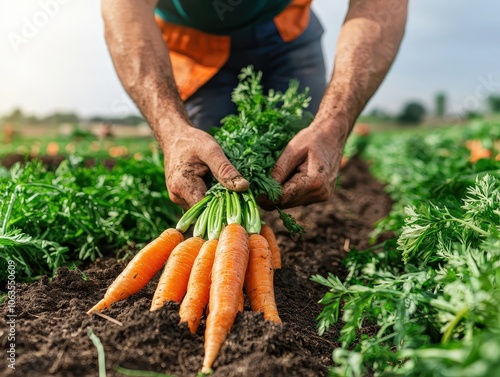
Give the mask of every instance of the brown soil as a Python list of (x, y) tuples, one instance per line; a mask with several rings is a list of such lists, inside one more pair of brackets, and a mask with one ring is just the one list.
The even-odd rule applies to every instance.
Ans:
[[(102, 297), (107, 287), (126, 265), (110, 258), (97, 261), (83, 272), (88, 280), (82, 279), (82, 273), (62, 268), (54, 279), (44, 278), (31, 285), (18, 284), (17, 288), (15, 349), (16, 357), (15, 372), (7, 368), (5, 354), (8, 349), (6, 315), (6, 305), (1, 306), (0, 341), (3, 353), (0, 374), (32, 377), (61, 376), (98, 376), (98, 353), (86, 332), (91, 328), (104, 345), (108, 376), (123, 376), (115, 371), (116, 367), (162, 372), (177, 376), (195, 376), (202, 365), (204, 321), (195, 335), (191, 335), (186, 326), (178, 326), (177, 304), (171, 304), (151, 314), (149, 308), (158, 276), (139, 294), (115, 305), (105, 313), (123, 323), (122, 327), (97, 316), (88, 317), (85, 312)], [(263, 214), (267, 222), (277, 230), (277, 236), (283, 250), (283, 268), (275, 274), (276, 299), (283, 325), (279, 326), (264, 321), (261, 315), (251, 312), (247, 302), (244, 314), (239, 314), (214, 366), (214, 376), (326, 376), (333, 348), (337, 346), (338, 331), (334, 328), (322, 337), (317, 336), (315, 319), (321, 309), (317, 302), (325, 292), (323, 287), (308, 280), (313, 273), (325, 274), (329, 271), (342, 276), (341, 258), (351, 248), (366, 249), (373, 223), (388, 213), (392, 203), (383, 190), (383, 186), (370, 176), (367, 165), (358, 159), (352, 159), (342, 173), (340, 184), (332, 201), (295, 209), (292, 213), (306, 226), (306, 233), (300, 241), (289, 238), (273, 212)]]

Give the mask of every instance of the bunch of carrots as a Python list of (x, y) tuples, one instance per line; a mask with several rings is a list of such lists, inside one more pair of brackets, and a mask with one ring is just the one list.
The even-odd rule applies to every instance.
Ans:
[[(202, 200), (185, 212), (174, 229), (167, 229), (156, 239), (144, 247), (133, 259), (108, 289), (103, 299), (87, 312), (87, 314), (105, 309), (115, 302), (126, 298), (140, 291), (164, 267), (163, 272), (152, 300), (151, 311), (159, 310), (166, 302), (173, 301), (180, 304), (180, 323), (186, 323), (192, 333), (196, 333), (202, 317), (206, 311), (205, 352), (201, 373), (209, 373), (239, 311), (243, 311), (244, 290), (248, 297), (253, 311), (262, 312), (265, 319), (277, 323), (281, 323), (274, 296), (274, 270), (281, 268), (281, 254), (274, 233), (270, 227), (262, 223), (255, 197), (259, 195), (266, 195), (272, 200), (278, 199), (281, 190), (278, 183), (271, 179), (269, 174), (277, 158), (296, 131), (299, 124), (306, 125), (303, 109), (307, 107), (309, 100), (306, 93), (298, 93), (298, 83), (292, 83), (285, 93), (270, 91), (266, 97), (262, 92), (261, 73), (255, 74), (249, 66), (240, 74), (240, 85), (233, 91), (233, 101), (237, 104), (239, 113), (225, 118), (215, 137), (230, 160), (250, 183), (250, 189), (243, 193), (231, 192), (215, 181)], [(289, 214), (279, 211), (285, 226), (294, 234), (302, 230)], [(184, 240), (184, 234), (192, 228), (192, 236)]]
[[(156, 239), (144, 247), (132, 260), (108, 289), (103, 299), (86, 313), (105, 310), (113, 303), (126, 298), (140, 291), (165, 266), (152, 300), (151, 311), (159, 310), (165, 302), (172, 301), (181, 304), (179, 312), (181, 323), (186, 323), (192, 333), (196, 332), (206, 308), (208, 306), (205, 337), (205, 356), (202, 373), (209, 372), (228, 333), (234, 322), (238, 311), (243, 311), (243, 288), (249, 297), (252, 309), (263, 313), (265, 319), (277, 323), (281, 323), (274, 297), (274, 270), (281, 267), (281, 255), (274, 233), (270, 227), (261, 223), (255, 200), (251, 197), (247, 203), (240, 203), (239, 194), (227, 192), (226, 198), (221, 198), (208, 196), (186, 212), (177, 225), (176, 229), (167, 229)], [(184, 239), (183, 232), (189, 228), (193, 220), (196, 220), (192, 237)]]

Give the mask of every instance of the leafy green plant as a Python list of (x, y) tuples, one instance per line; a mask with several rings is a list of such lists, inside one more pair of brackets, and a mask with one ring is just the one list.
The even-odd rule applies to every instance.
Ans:
[[(387, 178), (389, 190), (398, 203), (383, 224), (383, 229), (395, 232), (399, 237), (385, 242), (379, 252), (352, 250), (345, 260), (348, 275), (344, 281), (331, 274), (327, 277), (315, 275), (312, 280), (327, 287), (328, 291), (320, 302), (325, 306), (318, 318), (318, 329), (320, 334), (328, 331), (332, 324), (342, 321), (341, 337), (342, 347), (333, 351), (335, 366), (330, 370), (332, 376), (364, 376), (370, 371), (377, 376), (467, 376), (488, 377), (497, 370), (500, 338), (500, 181), (500, 162), (488, 158), (475, 164), (468, 163), (468, 153), (463, 147), (466, 139), (479, 136), (489, 124), (473, 125), (467, 129), (439, 131), (440, 138), (430, 136), (400, 135), (387, 144), (387, 152), (379, 150), (377, 156), (372, 145), (366, 149), (373, 162), (376, 174)], [(360, 329), (369, 325), (376, 329), (373, 335), (360, 335)], [(397, 157), (395, 144), (400, 148)]]
[(85, 167), (83, 159), (74, 156), (65, 161), (54, 171), (50, 171), (39, 161), (28, 162), (25, 166), (17, 165), (0, 176), (0, 189), (4, 194), (0, 200), (0, 281), (6, 281), (6, 265), (9, 258), (16, 262), (16, 281), (31, 281), (43, 275), (53, 275), (59, 266), (79, 265), (83, 261), (91, 261), (107, 253), (116, 253), (120, 248), (139, 246), (153, 239), (164, 229), (175, 224), (180, 215), (180, 208), (170, 201), (163, 180), (163, 169), (159, 160), (118, 160), (116, 166), (110, 170), (99, 164), (91, 168)]
[(399, 233), (404, 223), (405, 213), (405, 207), (409, 205), (418, 205), (423, 199), (433, 203), (439, 203), (449, 200), (453, 201), (464, 196), (467, 188), (474, 184), (476, 177), (487, 174), (500, 178), (500, 163), (492, 159), (483, 159), (474, 164), (469, 161), (469, 152), (465, 145), (466, 140), (478, 138), (486, 145), (500, 139), (500, 127), (486, 122), (474, 122), (463, 128), (445, 128), (417, 133), (413, 132), (399, 133), (391, 135), (380, 133), (371, 135), (369, 144), (363, 152), (363, 157), (371, 163), (371, 171), (376, 178), (385, 183), (386, 192), (395, 200), (391, 213), (377, 224), (374, 238), (386, 231), (393, 231)]
[[(299, 83), (293, 80), (285, 92), (271, 90), (265, 95), (261, 84), (262, 72), (254, 72), (253, 67), (249, 66), (243, 69), (239, 77), (240, 82), (233, 92), (232, 101), (237, 105), (237, 115), (229, 115), (222, 120), (222, 127), (215, 132), (214, 136), (230, 161), (250, 184), (250, 188), (246, 192), (229, 194), (228, 190), (214, 180), (206, 198), (194, 206), (180, 221), (178, 229), (185, 230), (199, 218), (196, 235), (204, 237), (206, 227), (211, 227), (215, 238), (225, 222), (235, 221), (244, 225), (249, 233), (260, 233), (260, 219), (255, 198), (262, 195), (267, 197), (272, 201), (276, 201), (281, 193), (281, 185), (270, 177), (270, 173), (281, 153), (296, 132), (310, 123), (313, 116), (305, 111), (309, 104), (308, 89), (301, 93), (298, 91)], [(278, 209), (285, 225), (292, 234), (300, 233), (304, 230), (295, 221), (292, 216)]]

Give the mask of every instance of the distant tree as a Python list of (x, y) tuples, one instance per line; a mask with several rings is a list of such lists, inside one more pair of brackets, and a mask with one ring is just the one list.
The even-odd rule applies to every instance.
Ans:
[(465, 116), (468, 120), (481, 119), (483, 118), (483, 114), (479, 112), (475, 111), (467, 111), (465, 114)]
[(391, 119), (391, 117), (387, 111), (383, 109), (377, 108), (373, 108), (369, 114), (372, 117), (377, 118), (383, 120), (387, 120)]
[(500, 95), (492, 95), (488, 97), (488, 104), (491, 111), (491, 112), (496, 113), (500, 113)]
[(130, 115), (123, 117), (116, 117), (94, 116), (90, 118), (89, 117), (89, 121), (95, 123), (106, 123), (120, 125), (131, 125), (135, 126), (145, 122), (145, 120), (143, 117), (135, 115)]
[(409, 102), (404, 105), (403, 109), (397, 118), (397, 121), (402, 124), (418, 124), (422, 122), (426, 114), (426, 110), (424, 106), (419, 102)]
[(56, 112), (56, 113), (51, 114), (41, 120), (42, 124), (53, 124), (72, 123), (78, 123), (80, 119), (79, 118), (76, 114), (72, 113), (60, 113)]
[(446, 111), (447, 97), (445, 93), (441, 92), (435, 96), (435, 115), (440, 118), (444, 118)]
[(39, 124), (41, 123), (40, 119), (33, 115), (25, 117), (24, 121), (26, 124), (35, 125)]
[(4, 121), (9, 122), (16, 123), (20, 123), (24, 121), (25, 119), (25, 117), (21, 109), (17, 108), (15, 109), (14, 109), (12, 113), (8, 115), (4, 118)]
[(145, 120), (143, 117), (135, 115), (130, 115), (123, 118), (122, 119), (122, 124), (133, 125), (137, 125), (141, 124), (145, 122)]
[(90, 118), (89, 117), (88, 121), (94, 123), (103, 123), (108, 121), (108, 119), (104, 117), (100, 116), (94, 116)]

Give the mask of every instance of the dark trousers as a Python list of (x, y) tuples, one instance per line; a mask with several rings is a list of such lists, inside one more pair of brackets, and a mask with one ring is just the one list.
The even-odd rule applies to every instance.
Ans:
[(185, 105), (191, 120), (197, 127), (206, 130), (214, 126), (220, 126), (220, 120), (226, 115), (236, 113), (236, 107), (231, 101), (231, 93), (238, 83), (238, 75), (243, 67), (253, 65), (256, 70), (263, 72), (263, 84), (266, 92), (271, 88), (280, 91), (286, 91), (291, 79), (299, 79), (301, 91), (307, 86), (310, 90), (311, 101), (308, 111), (316, 113), (326, 86), (326, 77), (324, 60), (321, 45), (321, 38), (324, 30), (317, 18), (311, 10), (310, 23), (302, 35), (290, 43), (285, 43), (280, 36), (275, 25), (272, 21), (231, 35), (231, 51), (229, 59), (219, 72), (186, 101)]

